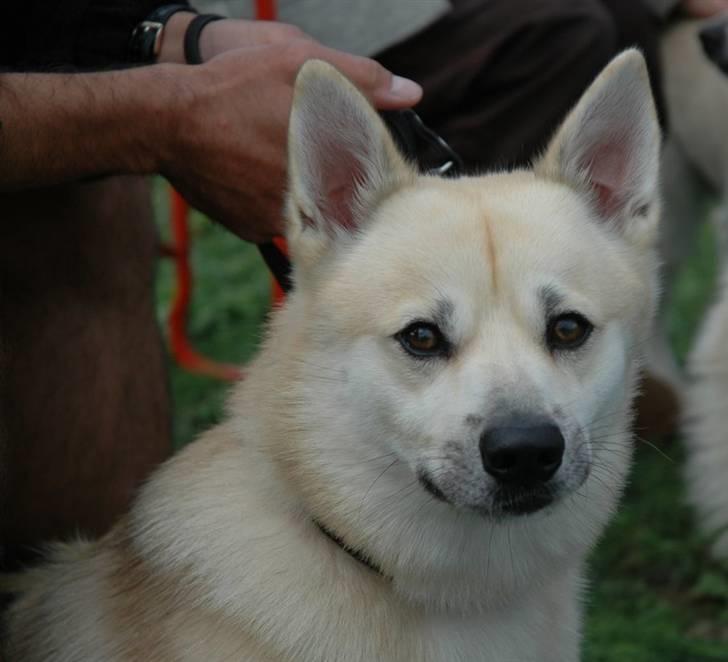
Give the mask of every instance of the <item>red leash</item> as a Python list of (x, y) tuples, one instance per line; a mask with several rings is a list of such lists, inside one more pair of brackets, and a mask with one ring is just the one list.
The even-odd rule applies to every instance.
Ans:
[(275, 0), (256, 0), (256, 20), (277, 20), (276, 4)]
[[(187, 334), (187, 321), (193, 286), (193, 274), (190, 262), (189, 205), (179, 193), (172, 189), (170, 203), (170, 220), (172, 231), (172, 248), (164, 251), (175, 260), (176, 288), (168, 319), (168, 325), (170, 349), (172, 355), (179, 365), (188, 371), (222, 380), (234, 381), (242, 376), (242, 371), (238, 366), (217, 362), (204, 356), (195, 350)], [(275, 0), (256, 0), (256, 19), (261, 20), (276, 20), (276, 7)], [(277, 282), (273, 280), (273, 304), (281, 303), (285, 295)], [(278, 247), (284, 249), (285, 243), (281, 240), (275, 240)]]
[(190, 241), (188, 217), (189, 205), (180, 194), (171, 190), (171, 221), (173, 240), (176, 281), (176, 290), (168, 318), (169, 339), (171, 353), (180, 366), (191, 372), (223, 380), (235, 380), (242, 376), (242, 371), (235, 365), (217, 362), (206, 357), (195, 350), (187, 334), (186, 326), (191, 299), (193, 282), (193, 276), (190, 260)]

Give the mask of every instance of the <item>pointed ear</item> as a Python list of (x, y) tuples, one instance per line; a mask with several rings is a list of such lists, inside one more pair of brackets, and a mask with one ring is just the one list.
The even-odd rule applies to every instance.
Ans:
[(288, 137), (289, 194), (287, 203), (289, 244), (295, 261), (313, 261), (340, 238), (354, 235), (367, 221), (377, 204), (396, 189), (414, 181), (416, 174), (399, 153), (382, 120), (362, 94), (332, 66), (322, 61), (310, 60), (303, 65), (296, 80)]
[(649, 218), (650, 232), (654, 232), (657, 217), (660, 143), (661, 138), (644, 58), (638, 50), (630, 49), (615, 57), (591, 85), (557, 131), (543, 156), (535, 166), (536, 174), (568, 185), (591, 196), (599, 216), (612, 221), (622, 229), (633, 230), (631, 220)]

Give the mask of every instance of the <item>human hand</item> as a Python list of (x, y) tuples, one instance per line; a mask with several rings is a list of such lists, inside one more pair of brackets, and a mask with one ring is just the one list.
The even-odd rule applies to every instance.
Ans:
[(165, 125), (172, 128), (160, 144), (159, 169), (190, 203), (244, 239), (256, 242), (264, 241), (282, 231), (283, 198), (286, 185), (286, 136), (296, 74), (306, 59), (327, 60), (353, 81), (375, 106), (384, 109), (404, 108), (415, 104), (421, 96), (421, 88), (411, 81), (397, 77), (371, 59), (351, 55), (327, 48), (308, 38), (300, 38), (226, 51), (200, 66), (177, 68), (178, 98)]
[(296, 26), (274, 21), (260, 21), (229, 19), (210, 22), (201, 32), (199, 42), (199, 50), (204, 63), (214, 57), (230, 50), (277, 44), (303, 39), (311, 41), (316, 41)]
[(707, 18), (723, 12), (728, 12), (728, 0), (682, 0), (681, 5), (684, 11), (690, 15), (697, 18)]

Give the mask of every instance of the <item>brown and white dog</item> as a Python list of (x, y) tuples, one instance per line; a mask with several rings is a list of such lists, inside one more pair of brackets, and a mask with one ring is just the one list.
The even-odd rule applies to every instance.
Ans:
[(103, 540), (58, 548), (48, 564), (22, 578), (26, 588), (8, 612), (5, 649), (8, 662), (225, 660), (325, 662), (419, 661), (566, 662), (578, 660), (584, 560), (616, 505), (629, 464), (632, 396), (656, 301), (659, 132), (643, 59), (632, 50), (616, 58), (587, 91), (533, 169), (449, 180), (420, 175), (399, 155), (378, 115), (352, 85), (326, 63), (307, 62), (298, 77), (290, 125), (290, 188), (287, 235), (295, 266), (295, 291), (274, 319), (265, 345), (229, 403), (227, 420), (162, 467), (141, 491), (129, 515)]

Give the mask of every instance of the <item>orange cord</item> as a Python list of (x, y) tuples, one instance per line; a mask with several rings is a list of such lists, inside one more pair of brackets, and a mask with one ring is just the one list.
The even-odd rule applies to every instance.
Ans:
[(194, 349), (187, 335), (186, 325), (191, 298), (193, 277), (189, 257), (190, 238), (188, 221), (189, 205), (180, 194), (172, 189), (171, 196), (171, 219), (175, 258), (175, 267), (177, 287), (168, 318), (169, 338), (171, 353), (179, 364), (188, 371), (223, 380), (233, 381), (242, 377), (242, 371), (235, 365), (219, 363), (205, 357)]
[(256, 0), (256, 20), (276, 20), (277, 16), (275, 0)]
[[(186, 325), (192, 292), (193, 276), (189, 258), (190, 248), (189, 225), (188, 226), (189, 205), (179, 193), (171, 188), (170, 210), (173, 241), (173, 247), (163, 246), (161, 252), (175, 260), (176, 289), (168, 320), (170, 351), (179, 365), (188, 371), (222, 380), (233, 381), (242, 377), (242, 370), (234, 365), (216, 362), (204, 356), (195, 350), (187, 335)], [(276, 20), (276, 0), (256, 0), (256, 18), (260, 20)], [(281, 303), (286, 296), (274, 278), (271, 286), (274, 305)], [(285, 240), (275, 239), (280, 249), (285, 250)]]
[[(274, 276), (271, 277), (272, 297), (272, 302), (274, 306), (281, 306), (287, 296), (279, 283)], [(286, 242), (284, 238), (280, 237), (274, 237), (273, 242), (284, 254), (288, 254)]]

